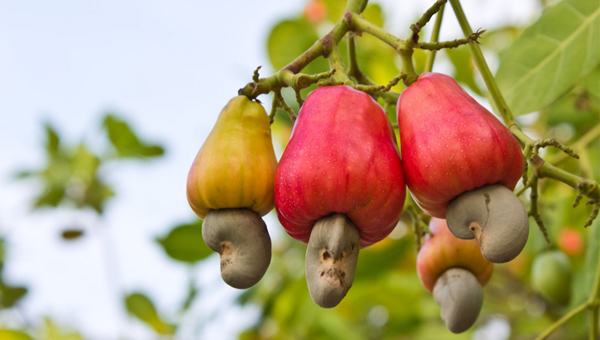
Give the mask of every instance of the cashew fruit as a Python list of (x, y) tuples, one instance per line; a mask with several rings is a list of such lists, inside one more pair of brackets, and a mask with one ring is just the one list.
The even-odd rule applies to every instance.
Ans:
[(279, 220), (289, 235), (298, 240), (309, 243), (306, 258), (306, 275), (310, 294), (315, 302), (322, 307), (330, 308), (338, 304), (351, 287), (359, 249), (370, 245), (381, 240), (391, 233), (400, 218), (406, 194), (403, 173), (394, 132), (382, 108), (369, 95), (345, 85), (321, 87), (308, 96), (299, 113), (289, 142), (278, 165), (275, 180), (275, 202)]
[(416, 264), (417, 268), (417, 272), (422, 283), (429, 292), (432, 292), (436, 281), (447, 270), (454, 267), (462, 268), (471, 272), (482, 286), (485, 286), (489, 281), (492, 275), (493, 269), (493, 264), (483, 258), (476, 240), (465, 240), (454, 237), (448, 228), (445, 220), (442, 219), (432, 218), (429, 224), (429, 229), (432, 233), (432, 236), (427, 236), (417, 256)]
[(253, 102), (244, 96), (237, 96), (230, 100), (220, 113), (216, 123), (197, 155), (188, 174), (187, 187), (187, 196), (189, 204), (199, 217), (204, 218), (211, 209), (246, 208), (256, 212), (262, 216), (272, 210), (274, 206), (273, 185), (277, 162), (273, 148), (269, 121), (267, 113), (259, 103)]
[(434, 217), (447, 219), (448, 226), (454, 235), (462, 239), (478, 238), (483, 255), (487, 260), (498, 263), (509, 261), (518, 255), (525, 245), (529, 230), (529, 223), (526, 211), (512, 191), (522, 175), (524, 168), (523, 155), (517, 141), (511, 133), (498, 119), (466, 93), (451, 77), (436, 73), (424, 73), (402, 93), (398, 101), (397, 114), (401, 139), (402, 161), (408, 187), (415, 200), (424, 211)]
[(399, 220), (405, 199), (405, 183), (395, 135), (383, 109), (367, 94), (344, 85), (321, 87), (310, 94), (301, 108), (289, 142), (278, 165), (275, 180), (275, 199), (278, 218), (289, 235), (303, 242), (308, 242), (312, 228), (317, 220), (333, 213), (346, 214), (359, 230), (361, 248), (384, 239), (393, 229)]
[(271, 260), (271, 241), (265, 224), (261, 217), (274, 208), (273, 184), (277, 163), (272, 143), (269, 120), (265, 110), (259, 103), (251, 101), (246, 96), (236, 96), (222, 110), (213, 129), (198, 153), (189, 172), (187, 182), (187, 196), (189, 204), (195, 213), (204, 220), (202, 233), (205, 243), (214, 251), (220, 253), (221, 263), (221, 275), (224, 281), (233, 287), (241, 289), (250, 287), (262, 278)]
[(427, 237), (417, 256), (417, 272), (425, 288), (434, 295), (434, 299), (441, 309), (441, 315), (448, 329), (455, 333), (462, 333), (471, 327), (477, 319), (483, 303), (483, 287), (487, 284), (491, 277), (493, 269), (493, 264), (484, 259), (475, 240), (464, 240), (454, 237), (449, 230), (444, 220), (432, 218), (429, 228), (433, 235)]

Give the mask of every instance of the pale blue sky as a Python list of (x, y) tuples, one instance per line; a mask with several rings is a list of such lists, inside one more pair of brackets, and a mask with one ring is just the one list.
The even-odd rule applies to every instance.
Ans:
[[(0, 211), (0, 231), (8, 240), (7, 274), (11, 283), (27, 285), (31, 290), (22, 304), (23, 313), (32, 321), (40, 321), (42, 316), (49, 315), (80, 330), (91, 339), (113, 339), (120, 335), (133, 339), (147, 339), (151, 333), (125, 316), (121, 303), (107, 286), (103, 264), (101, 239), (109, 234), (116, 247), (120, 290), (142, 290), (154, 299), (160, 310), (173, 315), (187, 292), (186, 267), (169, 261), (153, 241), (177, 223), (186, 221), (193, 216), (185, 198), (185, 180), (189, 166), (225, 103), (247, 82), (258, 65), (268, 66), (264, 45), (269, 28), (279, 19), (299, 13), (308, 0), (276, 1), (118, 1), (62, 0), (46, 1), (0, 0)], [(42, 165), (43, 120), (52, 122), (67, 140), (73, 143), (83, 137), (93, 148), (98, 148), (100, 115), (107, 109), (115, 110), (131, 122), (141, 134), (167, 146), (167, 157), (146, 164), (129, 162), (110, 169), (109, 181), (117, 188), (117, 198), (110, 203), (104, 221), (98, 221), (93, 214), (46, 211), (30, 214), (30, 202), (38, 187), (36, 182), (15, 182), (10, 176), (21, 168), (35, 168)], [(235, 295), (233, 290), (220, 282), (217, 261), (213, 259), (197, 270), (198, 283), (205, 291), (201, 306), (196, 305), (181, 330), (180, 339), (187, 339), (201, 334), (207, 339), (231, 337), (257, 315), (255, 310), (223, 309), (218, 302), (231, 302)], [(529, 21), (539, 1), (470, 1), (463, 1), (473, 27), (493, 28), (508, 22), (523, 23)], [(406, 32), (411, 20), (432, 1), (382, 1), (394, 33)], [(84, 239), (68, 244), (61, 242), (58, 232), (74, 221), (80, 221), (89, 233)], [(461, 35), (454, 18), (447, 14), (442, 38), (453, 39)], [(274, 234), (280, 232), (273, 218), (268, 216), (269, 227)], [(18, 316), (0, 314), (0, 320), (19, 320)], [(263, 67), (264, 76), (273, 71)], [(93, 229), (109, 231), (94, 234)]]

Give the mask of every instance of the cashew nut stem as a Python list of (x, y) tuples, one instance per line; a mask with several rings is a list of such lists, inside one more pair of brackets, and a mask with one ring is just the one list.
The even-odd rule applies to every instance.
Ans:
[(451, 232), (457, 237), (463, 239), (469, 239), (476, 238), (479, 242), (482, 254), (486, 260), (496, 263), (503, 263), (514, 259), (523, 249), (527, 241), (529, 230), (529, 222), (528, 215), (517, 196), (510, 190), (502, 185), (488, 185), (462, 194), (452, 200), (448, 206), (446, 214), (447, 224)]
[(271, 241), (265, 224), (260, 215), (249, 209), (241, 208), (239, 209), (227, 209), (211, 210), (206, 216), (203, 223), (202, 234), (204, 240), (208, 247), (220, 254), (222, 279), (229, 285), (235, 288), (242, 289), (249, 288), (258, 282), (267, 270), (271, 260)]
[(310, 295), (315, 303), (324, 308), (333, 308), (345, 297), (353, 282), (360, 246), (360, 237), (357, 227), (343, 214), (332, 214), (318, 220), (312, 229), (307, 249), (305, 266), (307, 283)]
[(474, 324), (478, 317), (483, 303), (483, 289), (473, 274), (469, 271), (459, 268), (450, 268), (443, 273), (437, 280), (433, 291), (434, 299), (441, 309), (441, 316), (444, 321), (447, 328), (454, 333), (461, 333), (467, 330)]

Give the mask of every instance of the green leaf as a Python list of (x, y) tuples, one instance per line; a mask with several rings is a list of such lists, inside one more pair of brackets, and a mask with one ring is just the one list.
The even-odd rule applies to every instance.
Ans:
[(201, 260), (214, 253), (213, 251), (205, 245), (202, 236), (202, 219), (198, 222), (190, 224), (185, 224), (174, 227), (164, 238), (157, 239), (157, 241), (163, 248), (167, 255), (176, 260), (189, 263), (193, 263)]
[(4, 282), (0, 282), (0, 305), (4, 308), (10, 308), (14, 306), (17, 302), (25, 296), (28, 291), (26, 287), (16, 286), (15, 287), (6, 285)]
[(376, 25), (380, 27), (383, 27), (385, 20), (384, 14), (381, 7), (377, 4), (369, 4), (362, 13), (365, 19)]
[(600, 218), (596, 218), (592, 226), (587, 228), (588, 236), (588, 245), (586, 250), (585, 263), (583, 268), (577, 275), (573, 285), (572, 292), (571, 309), (579, 305), (588, 299), (592, 291), (594, 280), (598, 270), (598, 261), (600, 261)]
[(538, 110), (550, 104), (598, 65), (600, 60), (600, 8), (597, 1), (581, 0), (564, 0), (545, 11), (538, 21), (524, 31), (518, 39), (500, 55), (501, 60), (496, 79), (501, 90), (514, 114), (519, 115)]
[(138, 138), (129, 125), (125, 122), (112, 114), (107, 114), (104, 119), (103, 125), (108, 135), (110, 142), (112, 143), (120, 157), (134, 157), (138, 154), (141, 147), (141, 144)]
[(25, 333), (24, 333), (17, 331), (5, 329), (0, 329), (0, 339), (5, 340), (33, 340), (30, 336)]
[(188, 292), (185, 300), (180, 309), (180, 312), (184, 312), (187, 311), (195, 299), (198, 293), (198, 289), (195, 284), (194, 280), (190, 280), (188, 287)]
[(61, 233), (61, 237), (65, 240), (69, 241), (77, 239), (83, 236), (84, 235), (84, 231), (80, 229), (66, 229)]
[[(283, 20), (275, 25), (268, 37), (267, 46), (268, 55), (272, 66), (275, 70), (279, 70), (300, 55), (314, 44), (319, 37), (314, 28), (302, 19)], [(328, 64), (326, 60), (322, 58), (318, 58), (302, 71), (306, 73), (316, 73), (323, 72), (328, 70)]]
[(46, 123), (44, 127), (45, 127), (46, 133), (46, 149), (48, 153), (53, 153), (58, 152), (59, 148), (60, 139), (57, 132), (56, 131), (49, 123)]
[(65, 193), (65, 188), (62, 186), (46, 186), (45, 191), (40, 194), (36, 199), (34, 203), (34, 208), (39, 208), (45, 206), (56, 207), (60, 202), (63, 198)]
[(455, 69), (453, 76), (457, 81), (466, 85), (475, 93), (481, 96), (483, 95), (483, 93), (477, 84), (475, 80), (474, 64), (472, 58), (471, 54), (469, 49), (465, 48), (459, 48), (455, 49), (444, 49)]
[(153, 303), (145, 294), (135, 292), (129, 295), (125, 299), (125, 304), (128, 312), (140, 320), (148, 324), (159, 334), (173, 334), (175, 331), (175, 326), (165, 323), (159, 316)]
[(114, 192), (111, 187), (105, 184), (101, 179), (97, 178), (87, 186), (85, 191), (84, 196), (80, 204), (81, 207), (87, 206), (91, 207), (95, 210), (100, 214), (102, 214), (104, 209), (105, 204), (108, 199), (114, 196)]
[(164, 148), (158, 145), (143, 145), (140, 150), (140, 154), (145, 157), (153, 157), (162, 156), (164, 153)]
[(597, 97), (598, 98), (600, 98), (600, 67), (598, 67), (591, 71), (590, 73), (582, 82), (583, 87), (591, 94)]
[(103, 125), (110, 141), (115, 148), (119, 157), (124, 158), (154, 157), (162, 155), (164, 152), (163, 148), (159, 145), (146, 143), (139, 138), (128, 123), (112, 114), (108, 113), (103, 120)]
[(84, 339), (81, 335), (76, 332), (58, 326), (49, 319), (45, 317), (44, 322), (44, 329), (43, 334), (40, 338), (40, 340), (82, 340)]

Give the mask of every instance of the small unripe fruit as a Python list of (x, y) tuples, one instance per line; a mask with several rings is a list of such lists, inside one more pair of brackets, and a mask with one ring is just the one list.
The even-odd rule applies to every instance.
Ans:
[(557, 304), (564, 305), (568, 304), (570, 298), (572, 273), (569, 258), (565, 254), (558, 250), (553, 250), (537, 255), (532, 264), (531, 281), (533, 287), (547, 300)]

